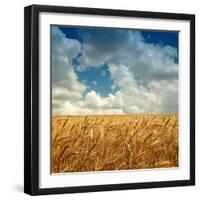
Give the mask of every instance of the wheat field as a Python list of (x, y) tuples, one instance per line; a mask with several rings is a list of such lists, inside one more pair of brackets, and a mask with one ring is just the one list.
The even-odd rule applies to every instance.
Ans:
[(93, 171), (116, 170), (141, 169), (164, 168), (178, 167), (178, 114), (164, 114), (160, 115), (156, 114), (144, 114), (142, 115), (116, 115), (70, 116), (52, 116), (51, 165), (51, 173), (57, 173), (80, 172)]

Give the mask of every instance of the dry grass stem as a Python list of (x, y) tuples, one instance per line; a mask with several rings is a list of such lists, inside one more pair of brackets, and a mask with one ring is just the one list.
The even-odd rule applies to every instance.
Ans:
[(147, 169), (148, 168), (163, 168), (178, 167), (178, 115), (176, 114), (157, 115), (153, 114), (147, 115), (112, 115), (90, 116), (74, 116), (52, 117), (52, 153), (51, 160), (52, 164), (51, 173), (76, 172), (109, 170)]

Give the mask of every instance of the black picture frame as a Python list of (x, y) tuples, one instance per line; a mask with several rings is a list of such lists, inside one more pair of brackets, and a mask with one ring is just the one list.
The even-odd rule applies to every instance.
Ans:
[[(104, 9), (73, 7), (38, 5), (32, 5), (24, 8), (24, 14), (24, 192), (31, 195), (38, 195), (55, 194), (66, 193), (89, 192), (116, 190), (136, 189), (149, 188), (195, 185), (195, 15), (187, 14), (164, 13), (158, 12), (151, 12), (119, 10)], [(160, 19), (181, 20), (188, 20), (190, 24), (190, 180), (185, 180), (166, 181), (158, 182), (133, 183), (121, 184), (97, 185), (88, 186), (45, 188), (39, 188), (39, 111), (40, 107), (39, 102), (39, 15), (41, 12), (58, 13), (67, 13), (88, 14), (93, 15), (118, 16), (148, 18)]]

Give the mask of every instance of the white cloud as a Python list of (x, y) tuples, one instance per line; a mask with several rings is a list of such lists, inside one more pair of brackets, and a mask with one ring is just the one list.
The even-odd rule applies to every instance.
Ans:
[(104, 106), (106, 102), (105, 103), (105, 99), (100, 97), (100, 95), (99, 95), (94, 91), (92, 90), (86, 94), (85, 99), (85, 103), (88, 107), (92, 108), (99, 107), (97, 108)]
[(80, 93), (84, 92), (85, 88), (86, 87), (77, 80), (78, 78), (74, 70), (72, 63), (73, 58), (75, 58), (81, 50), (81, 45), (79, 41), (73, 39), (69, 39), (65, 37), (65, 36), (57, 27), (53, 27), (52, 30), (52, 77), (53, 87), (56, 86), (60, 86), (70, 90), (68, 91), (76, 91)]
[[(52, 94), (53, 114), (60, 115), (100, 114), (151, 113), (165, 113), (178, 111), (178, 66), (174, 61), (177, 55), (177, 50), (170, 46), (165, 46), (150, 44), (146, 43), (140, 32), (134, 31), (110, 31), (97, 33), (92, 35), (87, 32), (81, 33), (84, 40), (82, 47), (79, 41), (74, 39), (68, 39), (58, 28), (54, 28), (52, 32), (52, 45), (53, 49), (52, 54), (52, 70), (53, 74), (52, 78), (53, 86)], [(80, 82), (73, 66), (72, 61), (81, 51), (82, 55), (79, 58), (80, 65), (78, 70), (83, 71), (93, 67), (100, 67), (106, 63), (108, 66), (108, 71), (102, 70), (101, 75), (103, 79), (108, 72), (113, 82), (112, 89), (116, 92), (103, 97), (97, 92), (88, 88), (83, 80)], [(97, 83), (94, 79), (93, 84), (96, 85)], [(101, 39), (101, 34), (103, 34)]]
[(108, 62), (111, 78), (114, 82), (112, 89), (119, 87), (121, 92), (123, 101), (127, 103), (123, 108), (124, 112), (178, 112), (178, 64), (174, 63), (177, 56), (177, 49), (168, 45), (154, 44), (146, 43), (140, 32), (136, 31), (125, 31), (123, 30), (107, 31), (102, 30), (97, 33), (93, 31), (85, 33), (81, 33), (83, 38), (85, 38), (85, 45), (83, 49), (82, 57), (80, 57), (80, 65), (84, 70), (84, 66), (87, 66), (86, 70), (90, 67), (100, 67)]
[(76, 57), (81, 50), (81, 45), (77, 40), (71, 39), (66, 38), (64, 34), (56, 27), (53, 27), (52, 30), (52, 96), (55, 107), (53, 105), (53, 114), (58, 114), (66, 112), (67, 111), (63, 108), (63, 104), (68, 100), (68, 101), (75, 100), (82, 98), (82, 95), (86, 89), (86, 87), (83, 83), (79, 83), (77, 75), (74, 70), (72, 63), (73, 58)]
[(160, 109), (162, 113), (174, 112), (178, 112), (178, 80), (170, 80), (168, 81), (164, 80), (162, 81), (152, 82), (150, 86), (152, 89), (152, 93), (153, 93), (160, 97), (161, 102)]
[(76, 115), (93, 114), (97, 115), (98, 114), (124, 114), (124, 112), (122, 106), (117, 100), (117, 97), (111, 94), (107, 97), (106, 98), (102, 97), (94, 91), (92, 90), (85, 95), (87, 96), (83, 99), (80, 98), (79, 100), (70, 99), (57, 101), (53, 100), (54, 114), (59, 115)]
[(177, 79), (178, 75), (178, 67), (174, 60), (177, 56), (177, 49), (169, 45), (163, 46), (159, 44), (154, 44), (146, 43), (143, 37), (140, 32), (136, 31), (118, 30), (113, 31), (113, 30), (108, 31), (102, 30), (97, 31), (93, 30), (86, 33), (84, 31), (80, 33), (84, 40), (82, 55), (79, 59), (80, 64), (79, 68), (82, 70), (86, 70), (90, 67), (100, 67), (106, 63), (125, 64), (123, 65), (129, 66), (131, 71), (136, 75), (134, 76), (140, 77), (143, 84), (148, 84), (152, 80), (168, 80)]
[(123, 106), (125, 113), (141, 113), (146, 112), (146, 113), (155, 111), (155, 107), (158, 109), (161, 102), (159, 96), (152, 92), (147, 88), (138, 84), (136, 80), (134, 79), (134, 75), (131, 71), (129, 66), (121, 65), (109, 64), (109, 69), (111, 76), (111, 77), (114, 81), (114, 85), (119, 87), (121, 89), (117, 92), (120, 92), (120, 95), (122, 100), (120, 101), (124, 102)]
[(82, 96), (80, 92), (79, 94), (76, 90), (72, 91), (74, 90), (69, 91), (69, 90), (63, 87), (54, 87), (53, 90), (52, 94), (53, 98), (54, 99), (67, 100), (65, 99), (72, 100), (76, 100), (82, 98)]

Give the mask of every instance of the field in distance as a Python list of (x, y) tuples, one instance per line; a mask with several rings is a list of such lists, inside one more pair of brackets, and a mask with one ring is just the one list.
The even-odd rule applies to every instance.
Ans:
[(60, 173), (77, 172), (115, 170), (141, 169), (164, 168), (178, 167), (178, 114), (138, 114), (134, 115), (109, 115), (75, 116), (52, 116), (52, 139), (51, 170), (52, 173)]

